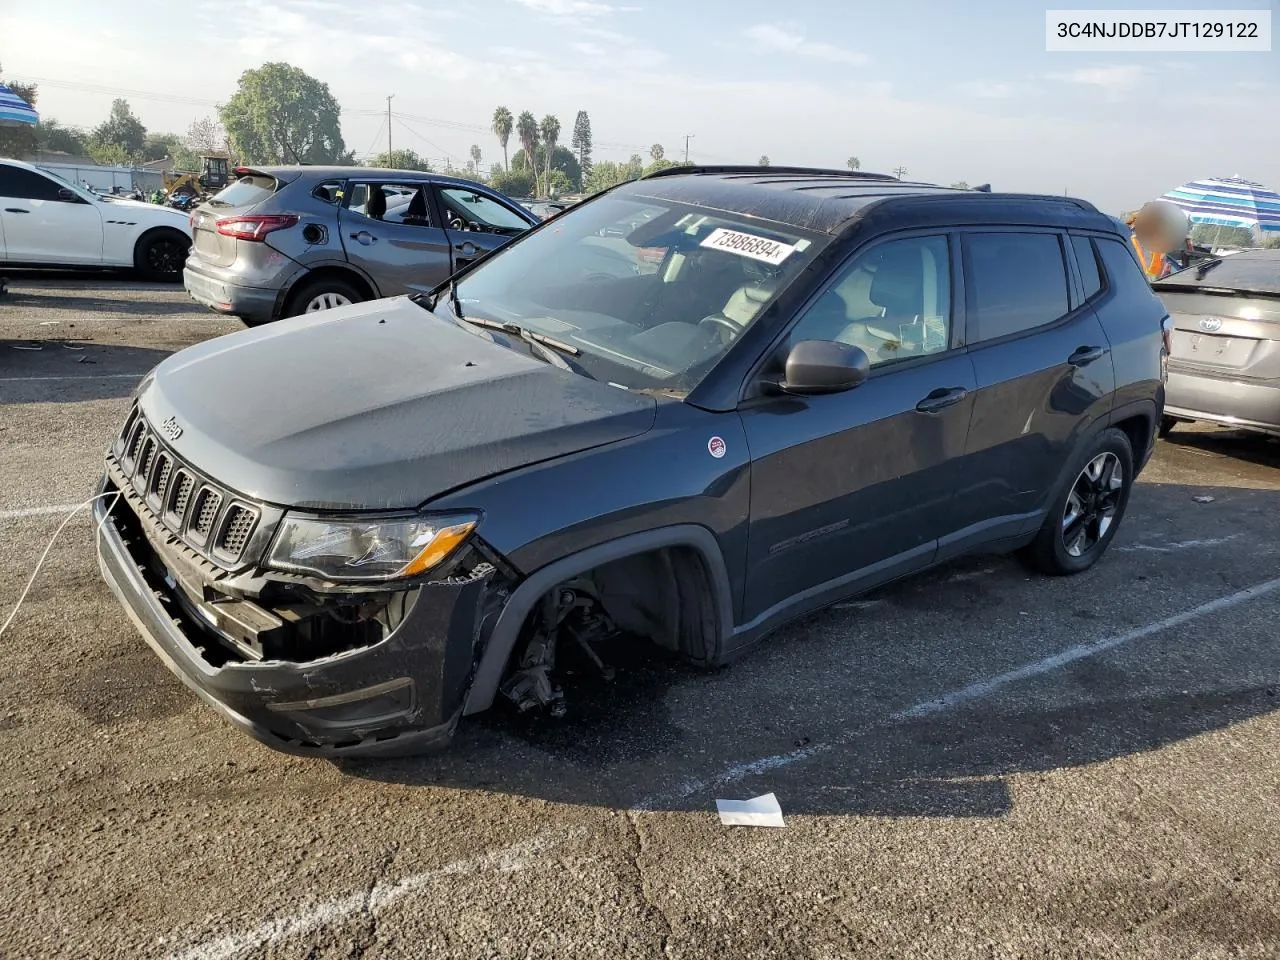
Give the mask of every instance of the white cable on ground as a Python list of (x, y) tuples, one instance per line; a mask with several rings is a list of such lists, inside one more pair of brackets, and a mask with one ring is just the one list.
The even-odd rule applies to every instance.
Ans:
[(101, 536), (102, 523), (106, 520), (122, 494), (117, 492), (99, 494), (74, 507), (67, 515), (51, 537), (32, 574), (9, 616), (0, 628), (0, 638), (2, 638), (22, 606), (59, 535), (71, 520), (79, 511), (101, 499), (109, 497), (114, 498), (112, 505), (97, 526), (95, 533), (95, 540)]

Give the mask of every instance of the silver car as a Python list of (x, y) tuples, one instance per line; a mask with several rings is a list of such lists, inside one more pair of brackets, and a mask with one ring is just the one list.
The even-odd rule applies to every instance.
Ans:
[(191, 298), (219, 312), (239, 316), (248, 326), (355, 302), (431, 290), (458, 269), (501, 246), (539, 222), (538, 218), (504, 195), (476, 183), (422, 172), (369, 168), (298, 166), (236, 169), (237, 179), (191, 215), (194, 245), (185, 265), (184, 283)]
[(1165, 413), (1161, 425), (1162, 436), (1178, 422), (1203, 421), (1280, 436), (1280, 250), (1255, 249), (1207, 260), (1155, 282), (1152, 288), (1160, 295), (1174, 322), (1168, 372)]

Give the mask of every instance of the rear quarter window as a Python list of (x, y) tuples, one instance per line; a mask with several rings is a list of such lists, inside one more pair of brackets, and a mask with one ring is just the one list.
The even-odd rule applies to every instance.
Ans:
[(275, 178), (264, 176), (245, 176), (230, 184), (211, 199), (211, 205), (219, 207), (247, 207), (257, 205), (272, 196), (279, 188), (280, 184)]
[(1071, 242), (1074, 249), (1083, 287), (1084, 298), (1088, 300), (1100, 292), (1103, 286), (1102, 279), (1092, 241), (1087, 237), (1072, 237)]

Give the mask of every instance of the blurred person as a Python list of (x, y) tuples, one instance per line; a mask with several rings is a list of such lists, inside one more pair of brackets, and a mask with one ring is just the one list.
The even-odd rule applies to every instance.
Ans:
[(1189, 233), (1190, 223), (1186, 213), (1169, 201), (1157, 200), (1145, 204), (1125, 221), (1132, 233), (1131, 240), (1139, 261), (1148, 280), (1153, 281), (1169, 274), (1175, 269), (1175, 261), (1169, 257), (1170, 252), (1185, 246)]

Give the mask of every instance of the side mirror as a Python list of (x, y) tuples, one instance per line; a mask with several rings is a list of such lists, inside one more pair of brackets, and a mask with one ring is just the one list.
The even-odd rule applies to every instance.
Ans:
[(69, 202), (81, 202), (80, 196), (74, 191), (69, 188), (63, 187), (58, 190), (57, 196), (60, 201)]
[(808, 340), (799, 342), (792, 347), (786, 360), (784, 379), (778, 383), (778, 388), (787, 394), (798, 395), (818, 395), (842, 392), (855, 388), (865, 381), (870, 373), (870, 359), (860, 347), (836, 341)]

